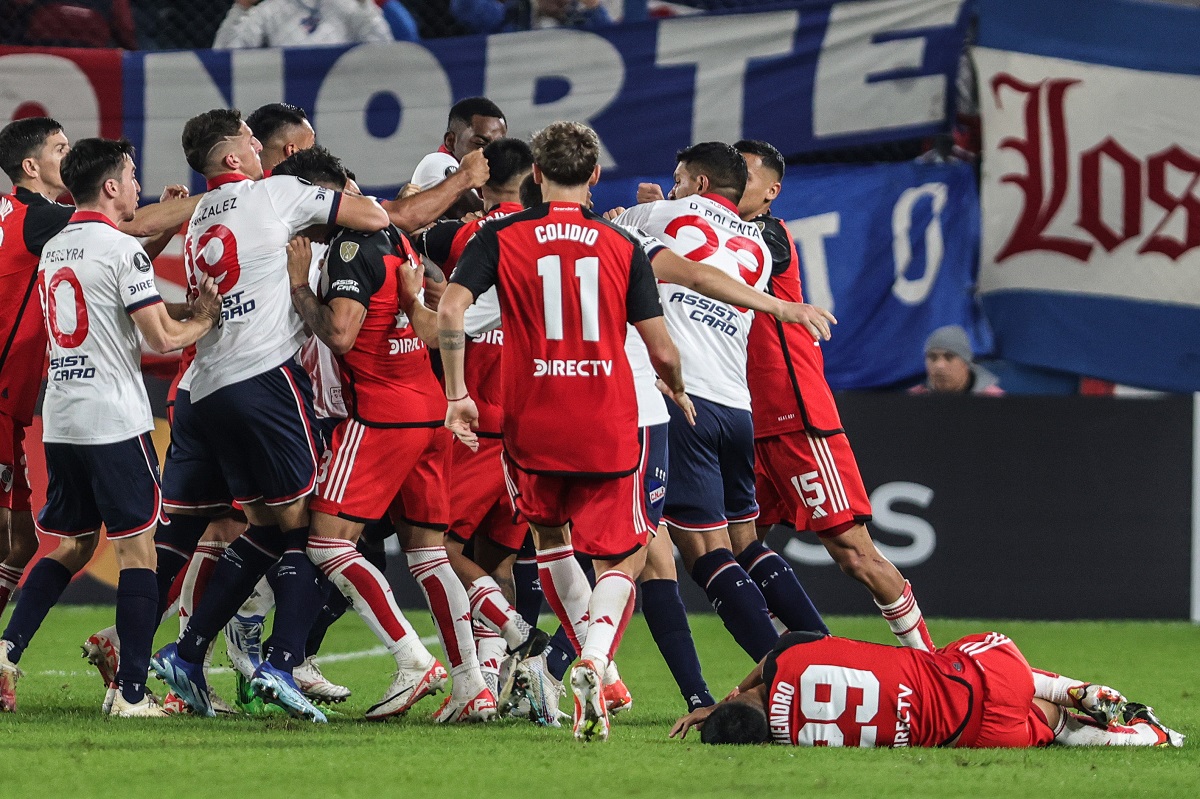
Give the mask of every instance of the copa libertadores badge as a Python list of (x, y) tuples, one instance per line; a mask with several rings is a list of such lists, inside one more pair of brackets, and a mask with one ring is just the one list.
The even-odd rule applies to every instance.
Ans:
[(351, 261), (357, 253), (359, 249), (359, 243), (347, 241), (341, 244), (339, 250), (339, 255), (342, 261), (347, 262)]

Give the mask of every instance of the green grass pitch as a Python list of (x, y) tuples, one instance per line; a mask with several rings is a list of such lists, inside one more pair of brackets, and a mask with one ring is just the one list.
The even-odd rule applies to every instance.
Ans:
[[(498, 797), (721, 796), (853, 798), (882, 797), (1194, 797), (1200, 794), (1200, 628), (1184, 623), (1094, 622), (1065, 623), (932, 620), (934, 638), (943, 643), (965, 634), (996, 629), (1012, 636), (1034, 665), (1113, 685), (1133, 699), (1154, 705), (1166, 723), (1191, 736), (1184, 749), (921, 750), (806, 750), (773, 746), (707, 748), (690, 738), (684, 744), (665, 738), (669, 726), (684, 705), (641, 619), (635, 616), (621, 649), (620, 667), (635, 699), (634, 707), (615, 721), (609, 742), (585, 745), (572, 740), (569, 729), (543, 729), (512, 720), (478, 727), (438, 727), (429, 718), (439, 700), (425, 699), (406, 718), (379, 725), (359, 719), (388, 683), (390, 658), (376, 655), (342, 658), (325, 666), (326, 675), (353, 688), (354, 696), (326, 726), (305, 725), (285, 718), (168, 719), (154, 722), (107, 720), (98, 713), (103, 694), (95, 673), (78, 657), (80, 641), (112, 620), (110, 608), (61, 607), (53, 611), (22, 662), (18, 713), (0, 716), (0, 772), (5, 795), (30, 799), (65, 796), (173, 797), (310, 796)], [(713, 694), (722, 696), (751, 666), (713, 615), (691, 619)], [(361, 653), (377, 643), (353, 613), (332, 628), (324, 654)], [(876, 617), (831, 618), (836, 633), (890, 643), (884, 623)], [(217, 675), (213, 683), (226, 696), (232, 696), (232, 677)], [(411, 613), (423, 635), (433, 631), (425, 613)], [(170, 639), (165, 626), (159, 643)]]

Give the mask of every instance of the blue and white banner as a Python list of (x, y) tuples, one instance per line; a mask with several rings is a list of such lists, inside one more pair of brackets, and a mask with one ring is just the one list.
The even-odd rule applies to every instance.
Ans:
[[(830, 342), (823, 344), (828, 382), (835, 389), (867, 388), (892, 385), (924, 373), (923, 344), (930, 331), (944, 325), (957, 324), (969, 330), (978, 350), (988, 350), (991, 342), (978, 320), (973, 298), (979, 234), (979, 206), (972, 166), (961, 163), (941, 164), (895, 163), (860, 166), (835, 165), (794, 167), (788, 171), (781, 194), (773, 204), (773, 213), (788, 224), (801, 259), (804, 296), (808, 302), (831, 309), (839, 321)], [(597, 210), (633, 204), (638, 178), (600, 182), (593, 195)], [(651, 179), (670, 191), (670, 177)]]
[(985, 143), (983, 157), (983, 227), (980, 288), (1001, 356), (1012, 360), (1150, 388), (1181, 391), (1200, 391), (1200, 131), (1195, 113), (1200, 104), (1199, 9), (1130, 0), (1048, 4), (1029, 0), (982, 0), (978, 47), (975, 52)]

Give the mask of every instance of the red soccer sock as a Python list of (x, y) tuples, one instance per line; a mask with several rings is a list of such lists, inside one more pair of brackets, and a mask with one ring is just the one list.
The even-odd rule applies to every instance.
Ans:
[(473, 582), (467, 592), (473, 618), (504, 638), (509, 650), (514, 650), (528, 639), (531, 628), (517, 613), (504, 597), (497, 583), (489, 576), (483, 576)]
[(471, 627), (471, 614), (465, 591), (451, 567), (444, 546), (409, 549), (405, 552), (410, 571), (422, 589), (435, 620), (441, 641), (451, 665), (452, 672), (461, 668), (478, 670), (478, 664)]
[(909, 582), (905, 581), (904, 588), (899, 598), (886, 605), (876, 603), (893, 633), (903, 646), (928, 651), (934, 651), (935, 647), (920, 609), (915, 599)]
[(201, 600), (210, 578), (228, 544), (220, 541), (206, 541), (197, 545), (195, 552), (184, 571), (179, 593), (179, 601), (180, 629), (182, 633), (186, 627), (188, 620)]
[(15, 568), (0, 564), (0, 615), (4, 612), (6, 606), (12, 594), (15, 590), (20, 581), (23, 574), (23, 569), (19, 570)]
[(614, 656), (634, 610), (636, 594), (636, 584), (632, 578), (620, 571), (610, 570), (599, 576), (592, 592), (589, 608), (589, 620), (581, 657), (606, 666)]
[(546, 600), (558, 618), (577, 653), (581, 651), (583, 642), (586, 638), (592, 589), (585, 574), (574, 556), (573, 548), (569, 544), (562, 547), (537, 551), (537, 557), (540, 583)]

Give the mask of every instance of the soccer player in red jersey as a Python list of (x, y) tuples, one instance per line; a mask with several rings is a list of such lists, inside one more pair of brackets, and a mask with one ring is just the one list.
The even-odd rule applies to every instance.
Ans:
[(1165, 727), (1147, 705), (1128, 702), (1114, 689), (1032, 669), (1012, 640), (998, 633), (969, 635), (931, 652), (808, 633), (789, 633), (721, 704), (692, 712), (675, 723), (670, 736), (685, 737), (688, 730), (698, 726), (704, 743), (777, 743), (796, 746), (1014, 748), (1045, 746), (1054, 743), (1070, 746), (1182, 746), (1184, 736)]
[[(599, 178), (599, 140), (592, 130), (578, 123), (558, 122), (533, 136), (534, 172), (546, 203), (481, 228), (465, 249), (439, 307), (438, 323), (448, 402), (446, 424), (467, 446), (477, 447), (478, 408), (466, 389), (463, 367), (463, 314), (476, 298), (495, 285), (506, 325), (503, 355), (504, 460), (515, 508), (532, 524), (544, 593), (582, 655), (572, 674), (576, 738), (608, 737), (608, 718), (602, 692), (604, 673), (633, 611), (636, 579), (645, 560), (644, 548), (651, 532), (644, 518), (641, 470), (646, 452), (638, 434), (638, 411), (632, 373), (625, 352), (627, 322), (638, 328), (665, 388), (691, 419), (695, 411), (684, 390), (677, 351), (666, 330), (650, 264), (643, 249), (624, 232), (586, 209), (589, 189)], [(575, 548), (594, 558), (599, 576), (593, 590), (574, 557)]]
[[(874, 544), (866, 527), (872, 509), (832, 394), (825, 379), (820, 342), (798, 326), (783, 325), (764, 315), (757, 315), (751, 325), (747, 374), (753, 401), (757, 497), (760, 509), (756, 530), (748, 530), (732, 542), (739, 561), (761, 587), (771, 611), (792, 629), (824, 630), (824, 626), (786, 562), (761, 542), (772, 525), (783, 521), (816, 534), (839, 567), (867, 587), (893, 633), (906, 646), (929, 650), (935, 648), (909, 583)], [(760, 224), (773, 261), (768, 291), (781, 299), (802, 303), (798, 251), (785, 225), (770, 213), (771, 202), (779, 195), (785, 164), (778, 150), (766, 142), (740, 141), (734, 145), (747, 161), (749, 177), (739, 209), (742, 218)]]

